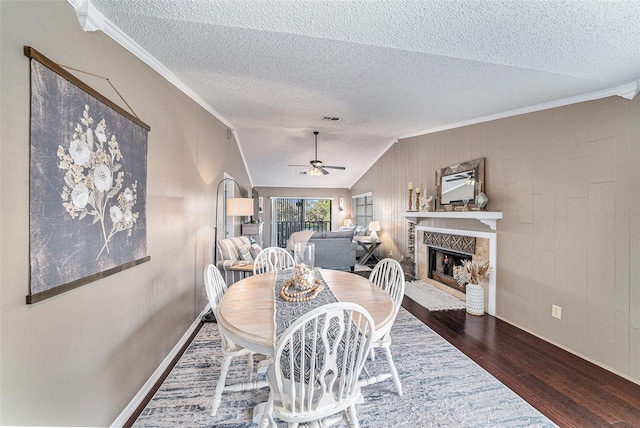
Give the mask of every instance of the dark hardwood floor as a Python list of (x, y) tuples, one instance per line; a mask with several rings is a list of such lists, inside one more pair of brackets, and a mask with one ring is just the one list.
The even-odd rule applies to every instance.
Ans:
[(464, 310), (446, 311), (429, 311), (405, 296), (402, 306), (499, 380), (555, 423), (562, 427), (640, 427), (640, 386), (580, 358), (524, 331), (492, 316), (475, 316), (467, 314)]

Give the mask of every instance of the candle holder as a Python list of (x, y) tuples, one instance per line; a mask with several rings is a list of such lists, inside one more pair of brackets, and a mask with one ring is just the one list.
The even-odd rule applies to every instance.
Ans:
[(420, 196), (421, 192), (417, 191), (416, 192), (416, 211), (420, 211)]
[(409, 193), (408, 204), (409, 205), (408, 210), (409, 212), (413, 211), (412, 206), (412, 198), (413, 190), (411, 189), (409, 189)]

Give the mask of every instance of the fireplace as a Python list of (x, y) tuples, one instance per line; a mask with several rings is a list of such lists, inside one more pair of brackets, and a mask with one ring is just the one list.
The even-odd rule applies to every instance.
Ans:
[[(495, 315), (496, 295), (497, 247), (497, 234), (493, 232), (486, 232), (415, 225), (415, 241), (414, 256), (416, 278), (457, 297), (464, 300), (465, 296), (464, 287), (460, 287), (453, 277), (453, 267), (461, 264), (463, 259), (472, 259), (488, 260), (492, 268), (493, 273), (485, 286), (485, 307), (490, 315)], [(452, 269), (445, 269), (445, 257), (448, 262), (447, 266)]]
[(428, 268), (428, 277), (461, 292), (465, 293), (465, 286), (458, 283), (454, 278), (455, 266), (461, 266), (463, 260), (472, 260), (472, 255), (457, 252), (434, 247), (429, 247), (427, 264)]

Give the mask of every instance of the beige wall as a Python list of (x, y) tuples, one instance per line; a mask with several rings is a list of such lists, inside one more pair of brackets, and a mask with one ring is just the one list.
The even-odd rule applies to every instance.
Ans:
[[(286, 197), (295, 198), (297, 197), (333, 199), (332, 206), (332, 226), (333, 230), (338, 230), (343, 224), (344, 219), (351, 218), (351, 194), (349, 189), (331, 188), (291, 188), (269, 187), (256, 187), (255, 189), (264, 200), (264, 213), (256, 215), (264, 222), (263, 236), (264, 242), (264, 247), (271, 246), (270, 232), (271, 218), (271, 203), (270, 198), (275, 197)], [(345, 212), (338, 212), (338, 202), (340, 197), (344, 197)]]
[[(406, 255), (408, 222), (398, 214), (407, 210), (407, 182), (434, 191), (436, 169), (479, 157), (486, 157), (486, 193), (490, 200), (487, 210), (503, 212), (503, 220), (498, 221), (497, 316), (640, 383), (640, 168), (640, 96), (632, 101), (617, 97), (603, 99), (402, 140), (391, 148), (351, 190), (355, 194), (373, 190), (375, 218), (382, 221), (383, 253), (399, 250)], [(430, 220), (422, 220), (422, 225), (480, 230), (490, 230), (475, 220)], [(551, 318), (551, 304), (562, 306), (562, 320)]]
[[(113, 422), (197, 317), (205, 304), (202, 274), (204, 267), (212, 258), (214, 203), (215, 186), (226, 170), (247, 190), (251, 187), (235, 141), (227, 139), (227, 127), (102, 33), (83, 33), (72, 8), (66, 1), (4, 1), (0, 3), (1, 30), (1, 149), (0, 298), (1, 312), (0, 425), (106, 426)], [(25, 305), (29, 282), (29, 61), (23, 54), (23, 45), (29, 45), (57, 62), (108, 77), (142, 120), (152, 128), (148, 139), (147, 234), (149, 262), (34, 305)], [(118, 97), (103, 80), (80, 74), (80, 78), (117, 103)]]

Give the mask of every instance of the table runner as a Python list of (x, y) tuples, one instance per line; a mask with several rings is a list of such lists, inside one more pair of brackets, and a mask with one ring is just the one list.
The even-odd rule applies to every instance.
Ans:
[[(280, 291), (293, 276), (295, 272), (295, 267), (279, 271), (276, 276), (276, 285), (274, 289), (274, 352), (277, 348), (277, 344), (281, 335), (286, 331), (288, 327), (304, 314), (314, 309), (330, 303), (338, 302), (337, 298), (331, 289), (327, 285), (318, 268), (314, 269), (315, 278), (320, 281), (322, 288), (316, 297), (310, 301), (296, 302), (288, 302), (281, 297)], [(311, 375), (311, 368), (315, 367), (316, 377), (324, 365), (324, 345), (322, 341), (317, 344), (315, 365), (309, 362), (309, 348), (304, 350), (299, 337), (294, 337), (292, 347), (284, 349), (280, 368), (285, 379), (290, 379), (292, 373), (297, 382), (309, 382)], [(345, 340), (365, 340), (362, 336), (358, 334), (358, 329), (353, 320), (349, 319), (344, 321), (347, 325), (346, 329), (352, 331), (338, 335), (342, 327), (332, 322), (330, 329), (333, 333), (329, 337), (339, 337), (339, 343), (336, 350), (337, 354), (336, 358), (340, 374), (345, 375), (351, 372), (351, 366), (342, 371), (343, 354), (345, 346)], [(305, 353), (304, 373), (301, 373), (300, 353)], [(307, 342), (313, 334), (312, 330), (306, 330)], [(294, 364), (293, 371), (289, 364), (292, 360)]]
[(313, 300), (301, 302), (287, 302), (279, 295), (282, 288), (294, 276), (294, 268), (289, 268), (277, 272), (276, 279), (276, 285), (274, 288), (274, 324), (275, 328), (274, 337), (274, 350), (281, 334), (285, 332), (287, 328), (301, 316), (311, 310), (329, 303), (333, 303), (338, 301), (336, 297), (324, 280), (318, 268), (314, 269), (315, 278), (320, 281), (322, 285), (322, 289)]

